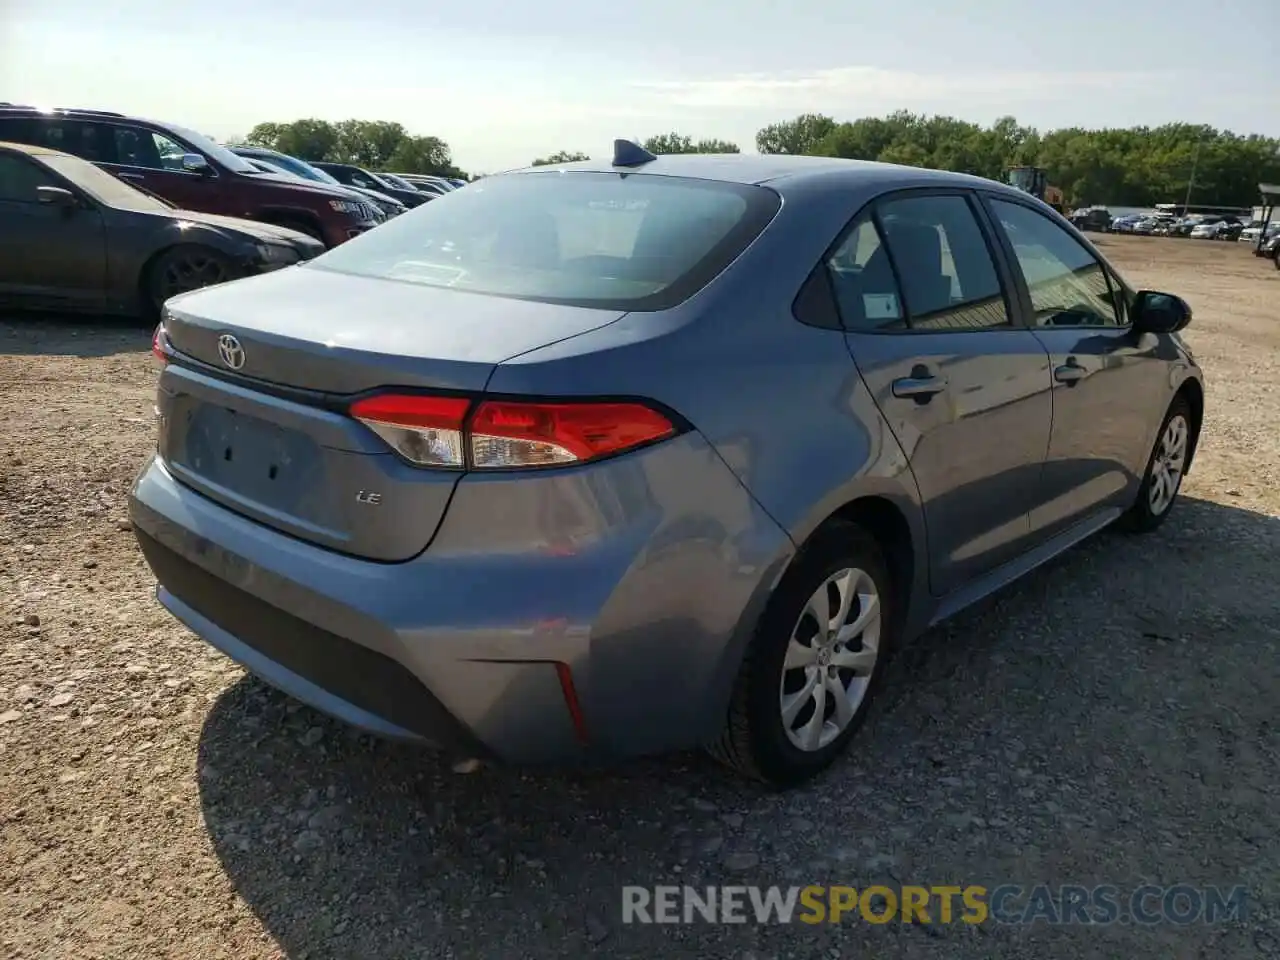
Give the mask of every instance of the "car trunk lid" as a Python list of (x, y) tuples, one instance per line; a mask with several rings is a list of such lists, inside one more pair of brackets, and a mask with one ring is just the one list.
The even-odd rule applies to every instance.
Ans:
[(388, 387), (481, 394), (495, 366), (505, 359), (612, 322), (622, 313), (500, 298), (301, 268), (288, 268), (269, 275), (207, 289), (171, 300), (165, 316), (166, 339), (175, 356), (160, 378), (160, 454), (167, 468), (183, 483), (243, 515), (301, 539), (357, 556), (384, 561), (408, 560), (430, 544), (461, 472), (412, 466), (393, 453), (382, 439), (345, 412), (354, 397)]

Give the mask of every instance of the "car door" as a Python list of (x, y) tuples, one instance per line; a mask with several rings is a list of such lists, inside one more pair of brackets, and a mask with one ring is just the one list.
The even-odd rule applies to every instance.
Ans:
[(104, 125), (109, 137), (106, 147), (109, 161), (100, 165), (125, 181), (159, 196), (180, 208), (216, 214), (232, 213), (226, 207), (224, 190), (219, 189), (218, 176), (211, 166), (209, 173), (193, 173), (183, 169), (183, 155), (198, 151), (167, 136), (144, 127), (122, 124)]
[(41, 201), (39, 187), (71, 187), (23, 154), (0, 151), (0, 298), (30, 306), (95, 310), (103, 306), (106, 271), (106, 240), (102, 214), (87, 202), (77, 208)]
[(940, 596), (1008, 561), (1028, 547), (1029, 511), (1048, 443), (1051, 422), (1049, 361), (1043, 345), (1027, 330), (1016, 325), (1002, 279), (1003, 266), (983, 226), (975, 198), (964, 191), (913, 192), (885, 197), (856, 221), (827, 263), (845, 327), (847, 347), (910, 463), (925, 509), (932, 592)]
[(1126, 316), (1128, 295), (1113, 272), (1064, 226), (1020, 200), (989, 195), (985, 198), (1010, 261), (1016, 265), (1015, 286), (1030, 329), (1049, 352), (1053, 371), (1053, 428), (1037, 505), (1032, 514), (1032, 529), (1049, 536), (1107, 506), (1124, 506), (1137, 488), (1154, 440), (1153, 433), (1163, 415), (1161, 400), (1167, 390), (1167, 363), (1158, 355), (1159, 340), (1134, 334)]

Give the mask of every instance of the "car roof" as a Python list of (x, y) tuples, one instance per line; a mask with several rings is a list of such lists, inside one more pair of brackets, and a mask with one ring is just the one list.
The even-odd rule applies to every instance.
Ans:
[(829, 184), (834, 181), (864, 188), (888, 188), (905, 183), (993, 188), (1004, 186), (996, 181), (961, 173), (869, 161), (796, 155), (770, 154), (682, 154), (659, 156), (653, 161), (632, 167), (614, 166), (607, 158), (523, 168), (507, 172), (515, 174), (525, 174), (558, 170), (619, 173), (630, 172), (676, 177), (713, 180), (744, 184), (766, 184), (783, 189), (821, 180)]
[(71, 156), (63, 152), (43, 147), (6, 141), (0, 141), (0, 149), (8, 149), (34, 156), (49, 156), (53, 157), (66, 156)]

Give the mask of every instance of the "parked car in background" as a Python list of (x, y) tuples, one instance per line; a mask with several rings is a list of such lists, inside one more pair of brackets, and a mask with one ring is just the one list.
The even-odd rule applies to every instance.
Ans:
[(1208, 219), (1194, 225), (1189, 232), (1189, 237), (1197, 239), (1213, 239), (1220, 233), (1224, 223), (1220, 220)]
[(1226, 217), (1222, 222), (1219, 230), (1214, 239), (1222, 241), (1236, 241), (1239, 237), (1245, 226), (1244, 222), (1234, 217)]
[(1193, 229), (1213, 219), (1200, 215), (1189, 215), (1178, 218), (1170, 229), (1169, 234), (1176, 237), (1189, 237)]
[(1167, 233), (1169, 227), (1174, 223), (1176, 218), (1172, 214), (1154, 213), (1144, 215), (1133, 223), (1129, 232), (1144, 235), (1152, 235), (1158, 233)]
[(455, 189), (455, 185), (446, 178), (419, 174), (402, 174), (396, 173), (396, 177), (407, 182), (416, 189), (438, 195), (442, 195)]
[(305, 180), (321, 183), (337, 188), (353, 191), (363, 198), (371, 201), (387, 217), (395, 216), (406, 211), (407, 207), (391, 196), (381, 191), (354, 186), (345, 186), (329, 174), (298, 158), (271, 149), (252, 146), (237, 145), (230, 148), (236, 154), (247, 159), (265, 162)]
[(241, 157), (199, 133), (168, 124), (99, 111), (69, 109), (41, 110), (30, 107), (0, 107), (0, 139), (46, 147), (78, 156), (184, 209), (257, 220), (305, 233), (333, 247), (377, 225), (379, 219), (372, 204), (353, 199), (322, 184), (293, 181), (262, 173)]
[(1280, 233), (1280, 220), (1276, 220), (1265, 226), (1260, 222), (1253, 222), (1248, 226), (1242, 229), (1238, 237), (1239, 242), (1257, 245), (1260, 237), (1265, 231), (1266, 240)]
[(1134, 214), (1128, 214), (1113, 219), (1109, 228), (1110, 232), (1121, 233), (1129, 233), (1133, 232), (1134, 225), (1144, 218), (1144, 215)]
[(387, 178), (354, 165), (326, 162), (315, 162), (314, 166), (332, 176), (342, 184), (365, 189), (375, 189), (391, 196), (411, 209), (433, 198), (429, 195), (421, 192), (409, 185), (397, 186)]
[(1264, 243), (1260, 250), (1256, 251), (1257, 255), (1269, 258), (1273, 260), (1277, 269), (1280, 270), (1280, 233), (1277, 233)]
[(325, 250), (322, 243), (302, 233), (264, 223), (181, 210), (139, 190), (83, 159), (44, 148), (0, 142), (0, 303), (21, 308), (124, 314), (155, 314), (169, 297), (209, 285), (270, 271), (310, 259)]
[[(264, 173), (292, 180), (305, 179), (285, 168), (265, 159), (246, 157), (249, 163)], [(364, 192), (334, 184), (332, 189), (345, 191), (354, 199), (358, 201), (372, 200)], [(389, 217), (377, 201), (373, 201), (378, 221), (382, 222)], [(403, 206), (397, 204), (403, 212)]]
[[(942, 171), (796, 155), (661, 156), (620, 141), (615, 158), (495, 175), (295, 269), (171, 300), (156, 338), (161, 356), (159, 448), (129, 494), (133, 530), (159, 583), (158, 600), (195, 633), (275, 686), (335, 716), (382, 735), (518, 763), (615, 758), (704, 745), (740, 773), (790, 785), (821, 772), (846, 748), (867, 712), (891, 649), (1114, 522), (1147, 532), (1166, 521), (1196, 450), (1204, 400), (1201, 372), (1178, 334), (1192, 314), (1176, 295), (1132, 289), (1087, 239), (1041, 201), (1005, 184)], [(242, 450), (272, 449), (271, 480)]]
[(1072, 212), (1071, 221), (1079, 230), (1106, 232), (1112, 223), (1112, 217), (1109, 211), (1104, 207), (1093, 207)]
[(1189, 232), (1190, 237), (1200, 239), (1235, 239), (1243, 228), (1243, 224), (1236, 217), (1211, 215), (1200, 218), (1191, 228)]

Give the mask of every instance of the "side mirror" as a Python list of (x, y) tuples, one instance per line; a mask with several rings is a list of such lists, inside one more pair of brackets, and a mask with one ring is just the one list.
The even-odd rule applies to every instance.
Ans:
[(52, 186), (38, 186), (37, 191), (38, 203), (54, 205), (70, 210), (79, 206), (79, 200), (73, 192), (64, 188)]
[(203, 155), (196, 153), (188, 153), (183, 155), (182, 160), (182, 169), (186, 172), (198, 174), (204, 176), (210, 175), (212, 171), (208, 161)]
[(1172, 294), (1153, 291), (1141, 291), (1137, 294), (1132, 310), (1134, 330), (1141, 333), (1172, 333), (1180, 331), (1190, 323), (1192, 318), (1192, 310), (1185, 300)]

